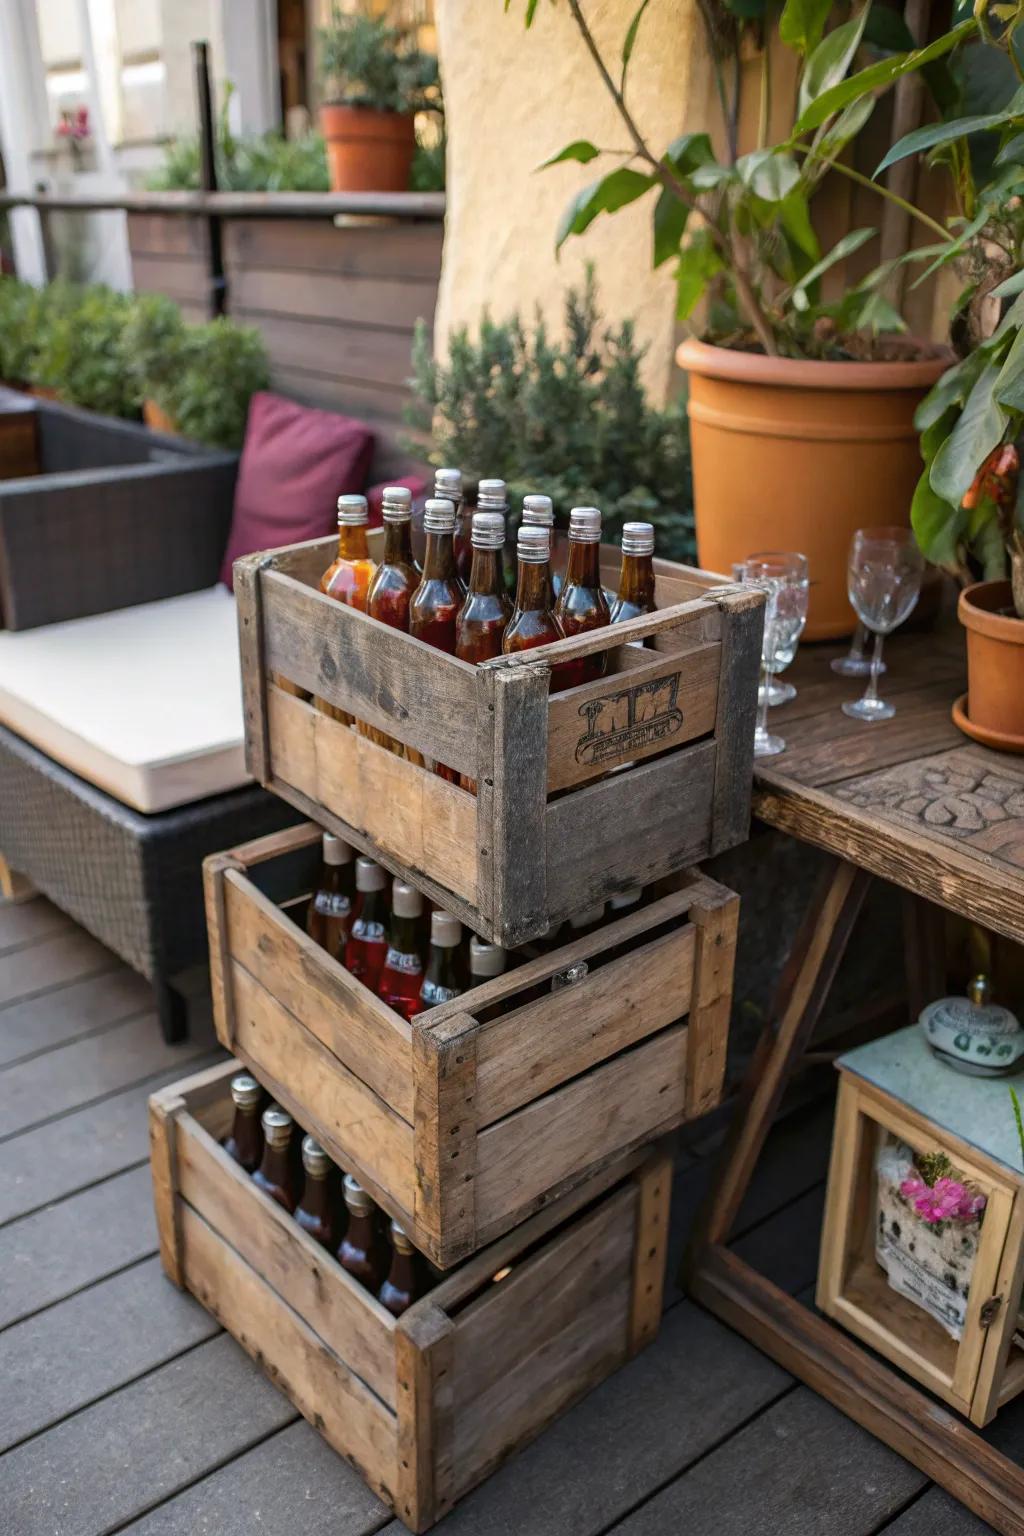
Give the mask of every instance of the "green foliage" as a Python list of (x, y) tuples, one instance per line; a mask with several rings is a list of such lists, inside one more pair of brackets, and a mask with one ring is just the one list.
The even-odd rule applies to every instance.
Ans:
[(41, 291), (31, 285), (12, 276), (0, 276), (0, 381), (16, 384), (26, 383), (32, 379), (38, 324), (42, 309)]
[(572, 505), (593, 504), (603, 508), (607, 536), (616, 536), (625, 520), (642, 519), (655, 524), (659, 552), (669, 558), (693, 560), (694, 551), (686, 413), (681, 403), (660, 412), (648, 403), (639, 372), (642, 356), (631, 321), (602, 331), (591, 270), (583, 290), (566, 295), (565, 340), (555, 340), (539, 316), (529, 329), (517, 315), (499, 324), (485, 314), (475, 339), (462, 327), (450, 336), (447, 364), (435, 361), (426, 327), (420, 324), (413, 349), (415, 402), (408, 415), (411, 424), (432, 435), (432, 463), (459, 463), (472, 478), (499, 475), (508, 482), (515, 507), (527, 492), (551, 494), (559, 521), (565, 525)]
[(167, 296), (152, 293), (137, 295), (130, 309), (119, 340), (122, 366), (134, 379), (140, 399), (155, 398), (155, 391), (172, 378), (177, 368), (186, 326), (178, 305)]
[(128, 417), (137, 416), (142, 404), (136, 380), (123, 368), (120, 341), (132, 304), (132, 298), (100, 285), (81, 287), (57, 280), (45, 290), (34, 318), (36, 328), (34, 354), (31, 360), (29, 376), (31, 383), (55, 390), (64, 401), (108, 415)]
[[(321, 192), (330, 190), (323, 138), (316, 134), (291, 141), (276, 133), (226, 139), (218, 133), (215, 155), (219, 190), (227, 191), (286, 191)], [(166, 148), (164, 163), (146, 184), (152, 190), (198, 190), (200, 185), (200, 159), (198, 138), (190, 136), (173, 140)]]
[(173, 347), (174, 369), (165, 369), (166, 354), (162, 354), (157, 377), (145, 380), (145, 394), (157, 402), (184, 436), (220, 448), (239, 449), (243, 440), (250, 396), (269, 385), (269, 371), (264, 344), (258, 331), (221, 317), (205, 325), (185, 326)]
[(335, 5), (330, 25), (320, 30), (321, 70), (329, 101), (401, 113), (412, 113), (437, 105), (438, 70), (436, 58), (417, 48), (409, 28), (389, 24), (385, 17), (343, 12)]
[(1016, 1090), (1011, 1086), (1009, 1090), (1011, 1098), (1016, 1127), (1021, 1147), (1022, 1165), (1024, 1167), (1024, 1117), (1022, 1117), (1021, 1103)]

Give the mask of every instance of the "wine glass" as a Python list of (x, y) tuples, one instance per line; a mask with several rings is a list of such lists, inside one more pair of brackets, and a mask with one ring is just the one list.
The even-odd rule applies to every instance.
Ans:
[[(843, 676), (867, 676), (871, 669), (871, 661), (865, 654), (868, 636), (867, 628), (859, 619), (851, 641), (849, 650), (845, 656), (833, 658), (830, 663), (831, 671)], [(879, 675), (884, 674), (887, 669), (884, 661), (879, 664)]]
[(895, 707), (879, 698), (878, 687), (883, 639), (910, 616), (918, 598), (924, 570), (924, 561), (911, 530), (904, 527), (881, 527), (860, 530), (854, 535), (848, 562), (848, 592), (851, 603), (860, 620), (875, 637), (868, 684), (862, 699), (842, 703), (842, 712), (854, 718), (869, 721), (889, 719), (895, 712)]
[(766, 555), (743, 561), (741, 580), (764, 590), (766, 596), (761, 665), (761, 685), (758, 696), (759, 710), (754, 742), (754, 756), (777, 755), (785, 749), (785, 739), (768, 731), (767, 716), (771, 686), (779, 658), (794, 650), (806, 617), (806, 590), (801, 594), (799, 586), (793, 586), (787, 581), (784, 568), (780, 563), (789, 557), (774, 555)]
[(763, 552), (752, 555), (750, 559), (761, 564), (765, 569), (772, 567), (787, 586), (786, 604), (800, 614), (801, 620), (798, 627), (787, 626), (786, 643), (778, 647), (775, 653), (775, 665), (772, 680), (766, 684), (769, 708), (792, 700), (798, 695), (793, 683), (776, 681), (777, 674), (793, 663), (806, 620), (809, 594), (809, 571), (807, 557), (800, 553)]

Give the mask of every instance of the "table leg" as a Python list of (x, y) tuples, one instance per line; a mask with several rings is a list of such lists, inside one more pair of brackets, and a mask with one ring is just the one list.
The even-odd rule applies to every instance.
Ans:
[(943, 909), (912, 892), (902, 891), (908, 1014), (910, 1022), (916, 1022), (924, 1006), (945, 994), (945, 942)]

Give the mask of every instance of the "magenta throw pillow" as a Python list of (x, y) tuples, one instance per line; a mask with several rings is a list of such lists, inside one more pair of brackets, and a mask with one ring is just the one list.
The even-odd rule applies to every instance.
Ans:
[(373, 433), (361, 422), (335, 413), (305, 406), (268, 392), (258, 392), (251, 398), (235, 493), (232, 521), (220, 579), (231, 588), (233, 561), (245, 555), (327, 535), (336, 527), (336, 504), (338, 495), (360, 493), (365, 488), (373, 452)]

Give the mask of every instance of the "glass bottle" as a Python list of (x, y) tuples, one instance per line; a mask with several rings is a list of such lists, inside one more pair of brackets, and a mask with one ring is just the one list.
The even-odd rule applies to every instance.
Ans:
[(339, 1265), (376, 1295), (381, 1284), (386, 1263), (376, 1226), (374, 1202), (353, 1176), (347, 1173), (343, 1181), (343, 1196), (348, 1215), (346, 1230), (336, 1254)]
[(453, 541), (457, 571), (464, 583), (468, 579), (471, 562), (470, 540), (465, 527), (465, 508), (462, 471), (456, 468), (448, 467), (435, 470), (434, 497), (452, 502), (456, 515), (455, 531)]
[(431, 945), (427, 968), (420, 990), (420, 1010), (430, 1008), (460, 995), (464, 989), (459, 950), (462, 938), (462, 926), (458, 919), (443, 910), (435, 909), (431, 915)]
[[(610, 624), (610, 611), (600, 578), (599, 553), (601, 530), (601, 512), (595, 507), (581, 507), (570, 510), (569, 555), (565, 576), (555, 611), (565, 635), (569, 638)], [(571, 687), (577, 683), (590, 681), (605, 674), (608, 653), (601, 651), (558, 668), (559, 677), (553, 683), (554, 689)]]
[(351, 847), (334, 834), (325, 832), (322, 836), (322, 865), (307, 911), (307, 931), (310, 937), (335, 959), (343, 962), (351, 922), (354, 894), (354, 856)]
[(456, 621), (456, 657), (477, 664), (502, 655), (502, 637), (511, 615), (512, 605), (506, 588), (502, 555), (505, 539), (505, 519), (502, 513), (477, 510), (472, 519), (472, 567), (467, 595)]
[(385, 870), (372, 859), (361, 855), (356, 862), (356, 906), (345, 951), (345, 967), (373, 992), (377, 991), (387, 951), (388, 902), (386, 893), (387, 877)]
[(397, 1222), (392, 1220), (390, 1227), (392, 1254), (389, 1272), (380, 1289), (378, 1300), (396, 1318), (401, 1316), (422, 1293), (423, 1283), (417, 1253), (405, 1232)]
[(248, 1174), (253, 1174), (260, 1165), (263, 1152), (263, 1138), (259, 1109), (262, 1097), (262, 1088), (251, 1075), (242, 1073), (233, 1078), (230, 1087), (231, 1097), (235, 1107), (231, 1133), (221, 1142), (225, 1150)]
[(378, 996), (390, 1007), (410, 1021), (420, 1009), (419, 997), (424, 971), (420, 934), (424, 898), (415, 887), (395, 879), (392, 888), (391, 918), (388, 947), (378, 986)]
[(653, 565), (655, 538), (653, 525), (645, 522), (627, 522), (623, 527), (621, 544), (622, 562), (617, 596), (611, 607), (610, 620), (613, 625), (655, 611), (655, 579)]
[[(456, 569), (453, 541), (455, 525), (455, 509), (453, 503), (444, 499), (431, 499), (426, 504), (424, 515), (426, 546), (421, 580), (410, 602), (410, 633), (415, 637), (451, 655), (455, 654), (457, 617), (465, 598), (465, 589)], [(458, 782), (458, 773), (438, 762), (434, 771), (450, 782)]]
[(504, 654), (513, 654), (564, 638), (561, 626), (550, 604), (550, 530), (543, 526), (525, 524), (520, 526), (517, 542), (518, 564), (517, 586), (512, 615), (504, 635), (502, 649)]
[[(337, 502), (339, 538), (337, 557), (321, 578), (320, 590), (340, 602), (366, 613), (369, 586), (376, 567), (369, 554), (367, 539), (368, 510), (366, 498), (360, 495), (342, 495)], [(351, 724), (353, 716), (317, 696), (314, 701), (318, 709), (345, 724)]]
[[(552, 499), (546, 495), (530, 494), (523, 498), (521, 524), (546, 527), (549, 531), (552, 544), (554, 540), (554, 515)], [(554, 608), (561, 586), (561, 576), (549, 567), (550, 595), (550, 607)]]
[(419, 583), (421, 572), (413, 556), (411, 539), (412, 501), (411, 491), (406, 487), (386, 487), (383, 493), (382, 512), (385, 534), (385, 544), (382, 562), (374, 573), (368, 590), (367, 610), (371, 617), (394, 628), (407, 632), (409, 628), (409, 606), (412, 595)]
[(276, 1103), (270, 1105), (262, 1114), (264, 1149), (260, 1166), (252, 1174), (253, 1182), (291, 1214), (295, 1206), (295, 1194), (290, 1155), (290, 1146), (293, 1128), (293, 1118)]
[(305, 1175), (303, 1194), (294, 1212), (297, 1223), (319, 1243), (333, 1255), (337, 1245), (336, 1223), (332, 1207), (332, 1164), (325, 1150), (312, 1136), (306, 1135), (302, 1142), (302, 1163)]

